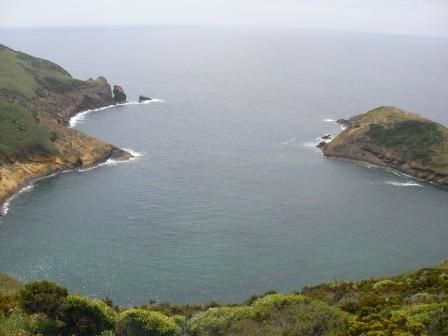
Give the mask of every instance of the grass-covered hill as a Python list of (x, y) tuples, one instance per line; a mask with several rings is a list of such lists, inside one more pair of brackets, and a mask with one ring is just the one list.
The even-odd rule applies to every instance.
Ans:
[(390, 167), (420, 179), (441, 184), (448, 185), (448, 128), (438, 123), (434, 122), (412, 113), (401, 110), (395, 107), (381, 107), (360, 115), (356, 116), (344, 122), (347, 128), (322, 148), (325, 155), (367, 162), (376, 165)]
[(111, 87), (103, 77), (93, 80), (84, 81), (75, 79), (65, 70), (56, 64), (0, 45), (0, 202), (31, 178), (42, 176), (59, 170), (92, 165), (113, 156), (127, 156), (124, 152), (113, 146), (66, 127), (70, 117), (80, 111), (114, 104)]
[(0, 336), (13, 335), (57, 335), (150, 336), (281, 336), (431, 336), (448, 336), (448, 264), (441, 265), (391, 277), (358, 281), (339, 281), (306, 288), (298, 292), (286, 294), (272, 292), (249, 298), (245, 303), (236, 305), (222, 305), (216, 302), (205, 305), (189, 305), (177, 306), (152, 302), (140, 307), (117, 308), (109, 299), (102, 300), (93, 299), (70, 293), (64, 288), (46, 281), (31, 283), (24, 286), (6, 276), (0, 276)]

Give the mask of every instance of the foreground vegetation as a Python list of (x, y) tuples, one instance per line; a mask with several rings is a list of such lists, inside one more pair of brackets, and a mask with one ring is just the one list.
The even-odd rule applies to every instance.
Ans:
[(261, 296), (253, 296), (244, 303), (236, 305), (224, 305), (214, 302), (208, 305), (188, 305), (178, 306), (153, 302), (139, 307), (121, 308), (114, 306), (110, 299), (99, 300), (69, 293), (66, 289), (50, 282), (44, 281), (31, 283), (24, 286), (8, 277), (0, 275), (0, 336), (13, 335), (40, 335), (165, 336), (275, 335), (332, 336), (387, 336), (448, 335), (448, 263), (392, 277), (351, 282), (347, 281), (327, 283), (312, 287), (306, 287), (299, 292), (284, 294), (269, 292)]

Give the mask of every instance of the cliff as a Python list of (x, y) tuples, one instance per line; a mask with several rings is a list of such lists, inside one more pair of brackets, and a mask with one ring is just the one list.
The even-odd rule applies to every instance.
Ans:
[(347, 127), (330, 142), (322, 146), (323, 153), (327, 156), (342, 158), (370, 163), (378, 166), (391, 168), (420, 180), (448, 186), (448, 128), (440, 124), (424, 118), (416, 114), (404, 111), (395, 107), (381, 107), (363, 114), (353, 117), (348, 120), (340, 121)]
[(115, 104), (110, 85), (103, 77), (84, 81), (75, 79), (65, 70), (52, 62), (31, 56), (0, 45), (0, 203), (30, 180), (63, 170), (90, 167), (111, 158), (126, 159), (132, 157), (129, 153), (92, 137), (67, 127), (70, 117), (81, 111)]

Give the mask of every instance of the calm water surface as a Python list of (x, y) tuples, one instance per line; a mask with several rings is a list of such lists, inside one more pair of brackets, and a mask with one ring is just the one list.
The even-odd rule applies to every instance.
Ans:
[(0, 219), (0, 270), (25, 280), (48, 278), (61, 283), (74, 291), (100, 297), (110, 297), (118, 304), (143, 303), (150, 299), (180, 303), (212, 300), (240, 301), (252, 294), (274, 289), (286, 291), (334, 279), (354, 279), (399, 272), (437, 263), (448, 257), (448, 192), (428, 185), (406, 185), (407, 180), (392, 173), (323, 157), (312, 145), (320, 134), (339, 132), (338, 125), (323, 120), (351, 116), (381, 105), (396, 105), (448, 124), (448, 40), (392, 36), (236, 29), (173, 28), (154, 28), (0, 31), (0, 41), (12, 47), (53, 60), (82, 79), (104, 74), (111, 82), (123, 85), (132, 101), (142, 94), (164, 100), (146, 105), (128, 105), (90, 114), (75, 127), (107, 141), (144, 154), (133, 161), (83, 172), (67, 173), (41, 182), (12, 203), (8, 216)]

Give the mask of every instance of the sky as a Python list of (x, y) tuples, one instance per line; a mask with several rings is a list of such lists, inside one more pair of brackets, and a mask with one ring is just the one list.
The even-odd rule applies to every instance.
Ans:
[(24, 27), (139, 25), (215, 25), (238, 26), (288, 27), (310, 29), (419, 35), (448, 37), (448, 0), (38, 0), (0, 0), (0, 28)]

